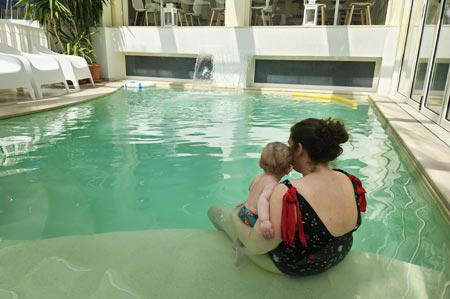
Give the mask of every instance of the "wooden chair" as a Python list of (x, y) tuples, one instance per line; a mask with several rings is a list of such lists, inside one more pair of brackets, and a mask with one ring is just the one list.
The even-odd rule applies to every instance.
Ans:
[(277, 11), (278, 0), (274, 0), (270, 1), (267, 1), (266, 3), (266, 7), (261, 10), (261, 15), (264, 26), (267, 25), (266, 18), (268, 21), (268, 23), (271, 27), (273, 24), (273, 18), (275, 15), (276, 9)]
[(144, 0), (145, 6), (146, 11), (147, 9), (147, 13), (149, 13), (153, 15), (154, 26), (156, 26), (158, 25), (157, 21), (161, 14), (159, 1)]
[(143, 13), (144, 15), (144, 23), (147, 27), (149, 25), (148, 18), (148, 13), (152, 13), (153, 14), (154, 22), (155, 26), (157, 21), (156, 18), (157, 12), (155, 8), (151, 7), (145, 7), (143, 1), (141, 0), (132, 0), (132, 4), (134, 11), (135, 9), (135, 14), (134, 25), (136, 26), (139, 13)]
[(251, 9), (252, 11), (252, 17), (251, 24), (252, 22), (254, 26), (257, 26), (258, 24), (259, 19), (261, 15), (261, 11), (265, 6), (265, 1), (263, 0), (253, 0), (252, 3)]
[[(201, 25), (201, 23), (200, 19), (201, 15), (194, 12), (194, 0), (181, 0), (181, 7), (180, 14), (184, 16), (185, 21), (188, 26), (190, 25), (194, 26), (194, 18), (196, 18), (199, 26)], [(189, 25), (189, 18), (191, 22)]]
[(214, 18), (217, 14), (216, 22), (216, 26), (219, 26), (222, 18), (223, 22), (224, 20), (225, 7), (220, 6), (218, 5), (216, 0), (210, 0), (209, 2), (212, 13), (209, 26), (212, 26), (213, 20), (214, 22)]

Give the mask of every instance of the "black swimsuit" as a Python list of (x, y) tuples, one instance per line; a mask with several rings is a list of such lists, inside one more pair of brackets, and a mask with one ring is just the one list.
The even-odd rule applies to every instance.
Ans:
[[(365, 191), (362, 187), (359, 179), (341, 170), (336, 170), (346, 174), (352, 181), (355, 193), (357, 203), (358, 213), (357, 225), (353, 230), (341, 236), (337, 237), (332, 236), (314, 210), (300, 193), (296, 192), (297, 199), (303, 225), (302, 235), (296, 232), (291, 246), (286, 241), (279, 244), (279, 246), (270, 252), (269, 255), (276, 266), (281, 272), (290, 275), (299, 275), (301, 276), (315, 274), (322, 272), (342, 261), (349, 252), (352, 246), (353, 241), (353, 237), (352, 233), (358, 228), (361, 223), (361, 216), (360, 211), (365, 211), (365, 199), (364, 195)], [(281, 182), (286, 185), (289, 189), (294, 188), (288, 180)], [(303, 237), (305, 245), (302, 244), (301, 238)]]

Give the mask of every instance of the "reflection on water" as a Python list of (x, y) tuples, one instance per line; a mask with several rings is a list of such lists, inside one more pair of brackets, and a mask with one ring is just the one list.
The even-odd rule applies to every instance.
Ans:
[[(287, 141), (291, 125), (301, 119), (309, 117), (333, 117), (344, 119), (351, 134), (351, 141), (345, 144), (344, 153), (335, 166), (360, 176), (368, 192), (368, 210), (364, 217), (362, 226), (355, 236), (355, 248), (406, 261), (447, 273), (450, 253), (449, 225), (413, 167), (408, 162), (396, 142), (388, 134), (372, 108), (364, 102), (355, 110), (343, 105), (311, 101), (300, 101), (289, 96), (201, 91), (185, 91), (150, 89), (141, 93), (129, 93), (123, 90), (103, 99), (68, 108), (1, 121), (0, 142), (2, 148), (0, 172), (0, 239), (37, 239), (61, 236), (121, 231), (168, 228), (212, 228), (206, 216), (206, 209), (213, 204), (234, 205), (245, 200), (250, 179), (259, 171), (257, 162), (262, 148), (269, 141)], [(289, 177), (299, 177), (294, 172)]]

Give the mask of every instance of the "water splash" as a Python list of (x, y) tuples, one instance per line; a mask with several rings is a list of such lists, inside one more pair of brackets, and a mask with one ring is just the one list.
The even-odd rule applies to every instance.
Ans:
[(223, 49), (215, 49), (207, 51), (200, 51), (197, 57), (193, 79), (193, 88), (218, 87), (224, 88), (239, 89), (245, 88), (247, 84), (247, 75), (248, 67), (253, 56), (252, 51), (241, 51), (238, 53), (231, 53)]

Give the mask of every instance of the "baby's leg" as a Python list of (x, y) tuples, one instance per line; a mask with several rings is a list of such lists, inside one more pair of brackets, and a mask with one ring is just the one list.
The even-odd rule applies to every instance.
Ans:
[(244, 244), (238, 239), (237, 239), (232, 243), (232, 247), (234, 250), (238, 247), (244, 247)]

